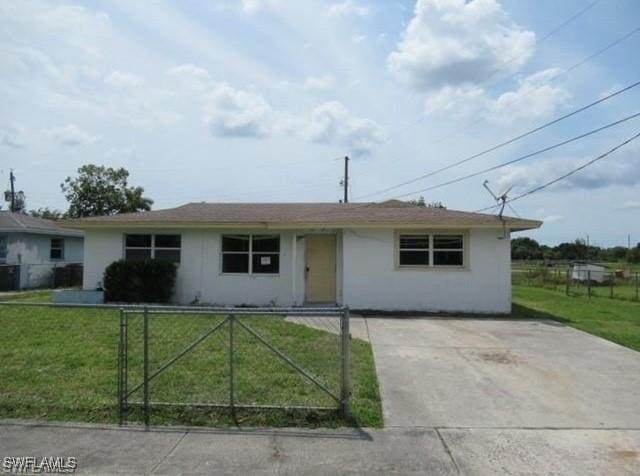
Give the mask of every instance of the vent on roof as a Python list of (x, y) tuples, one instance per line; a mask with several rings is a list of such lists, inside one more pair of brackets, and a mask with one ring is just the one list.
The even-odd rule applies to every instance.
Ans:
[(395, 199), (391, 199), (386, 201), (372, 204), (373, 206), (381, 208), (411, 208), (416, 206), (414, 204)]

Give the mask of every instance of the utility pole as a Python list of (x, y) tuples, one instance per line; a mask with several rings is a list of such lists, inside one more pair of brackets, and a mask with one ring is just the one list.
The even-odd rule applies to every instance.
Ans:
[(15, 191), (14, 187), (15, 177), (13, 173), (13, 170), (10, 170), (10, 180), (11, 198), (11, 202), (10, 211), (13, 212), (15, 211)]
[(345, 155), (344, 160), (344, 177), (343, 181), (344, 193), (344, 203), (348, 203), (348, 180), (349, 182), (348, 169), (349, 157)]
[(631, 234), (628, 234), (627, 238), (628, 238), (628, 248), (630, 251), (631, 247)]

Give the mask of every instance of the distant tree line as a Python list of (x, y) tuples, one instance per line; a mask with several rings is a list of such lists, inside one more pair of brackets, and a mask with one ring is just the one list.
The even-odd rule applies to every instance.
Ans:
[(528, 237), (520, 237), (511, 240), (511, 254), (512, 260), (567, 260), (571, 261), (580, 260), (590, 260), (595, 261), (618, 262), (626, 261), (632, 263), (640, 263), (640, 243), (637, 243), (636, 247), (631, 249), (621, 246), (606, 248), (587, 244), (585, 240), (577, 239), (573, 242), (565, 242), (553, 247), (539, 244), (536, 240)]

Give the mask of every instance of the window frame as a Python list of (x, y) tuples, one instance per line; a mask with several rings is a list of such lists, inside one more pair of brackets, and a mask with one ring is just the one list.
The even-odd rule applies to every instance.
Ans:
[(0, 252), (2, 252), (0, 255), (0, 264), (5, 264), (8, 258), (9, 252), (9, 237), (10, 236), (2, 234), (4, 235), (0, 235)]
[[(269, 233), (260, 232), (256, 233), (220, 233), (220, 257), (219, 274), (226, 276), (246, 276), (269, 277), (275, 277), (280, 276), (282, 247), (282, 238), (281, 234), (275, 233)], [(278, 252), (264, 251), (258, 251), (254, 254), (261, 255), (278, 255), (278, 272), (274, 273), (264, 273), (254, 272), (253, 267), (253, 259), (254, 255), (253, 244), (253, 240), (254, 236), (261, 237), (270, 237), (278, 239)], [(248, 272), (224, 272), (224, 254), (240, 254), (248, 256)], [(249, 249), (246, 251), (224, 251), (223, 244), (223, 240), (225, 236), (230, 237), (248, 237)]]
[[(394, 242), (394, 261), (396, 270), (433, 271), (441, 270), (460, 271), (466, 271), (470, 270), (469, 248), (469, 230), (439, 230), (396, 230)], [(411, 235), (423, 236), (427, 235), (429, 238), (429, 246), (428, 250), (429, 256), (429, 265), (404, 265), (400, 264), (400, 242), (401, 236), (409, 236)], [(439, 265), (435, 264), (434, 256), (436, 251), (462, 251), (462, 265)], [(443, 249), (435, 250), (434, 245), (434, 236), (458, 236), (462, 237), (462, 249)]]
[[(64, 261), (65, 257), (65, 241), (63, 237), (54, 237), (50, 239), (49, 256), (49, 260), (58, 262), (59, 261)], [(56, 258), (52, 257), (52, 253), (55, 249), (60, 251), (60, 257)], [(60, 247), (54, 247), (54, 240), (60, 241)]]
[[(123, 233), (123, 259), (127, 261), (127, 249), (136, 250), (150, 250), (150, 259), (155, 259), (156, 251), (178, 251), (178, 261), (168, 261), (173, 263), (177, 266), (181, 265), (182, 257), (182, 233), (157, 233), (141, 232), (135, 233)], [(156, 235), (169, 235), (178, 236), (180, 240), (180, 247), (156, 247)], [(150, 246), (127, 246), (127, 236), (134, 235), (150, 236), (151, 238)]]

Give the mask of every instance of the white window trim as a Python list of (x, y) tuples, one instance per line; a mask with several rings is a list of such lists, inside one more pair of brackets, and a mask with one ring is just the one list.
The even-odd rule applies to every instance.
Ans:
[[(128, 249), (135, 250), (151, 250), (150, 257), (151, 259), (155, 259), (155, 250), (164, 251), (173, 251), (178, 250), (180, 258), (178, 262), (172, 262), (177, 266), (181, 265), (182, 259), (182, 235), (179, 233), (144, 233), (123, 233), (123, 259), (127, 260), (126, 259), (126, 253)], [(156, 239), (156, 235), (176, 235), (180, 236), (180, 247), (156, 247), (155, 244)], [(126, 241), (127, 235), (151, 235), (151, 247), (146, 247), (127, 246)]]
[[(394, 247), (394, 261), (396, 270), (433, 271), (443, 270), (452, 271), (466, 271), (470, 270), (469, 249), (469, 231), (451, 230), (398, 230), (395, 232)], [(400, 235), (417, 235), (422, 236), (427, 235), (429, 238), (429, 265), (400, 265)], [(463, 254), (463, 265), (435, 265), (434, 260), (434, 236), (446, 235), (451, 235), (462, 236), (463, 242), (462, 254)], [(439, 249), (436, 251), (460, 251), (460, 249)], [(412, 249), (402, 249), (408, 251)]]
[[(257, 252), (261, 254), (277, 255), (281, 258), (282, 238), (281, 234), (261, 233), (224, 233), (220, 235), (220, 257), (219, 274), (226, 276), (245, 276), (268, 277), (280, 276), (281, 263), (280, 258), (277, 273), (253, 273), (253, 236), (263, 236), (278, 237), (279, 241), (279, 252)], [(223, 272), (223, 258), (225, 254), (248, 254), (248, 272)], [(248, 236), (249, 240), (249, 251), (223, 251), (223, 240), (224, 236)]]

